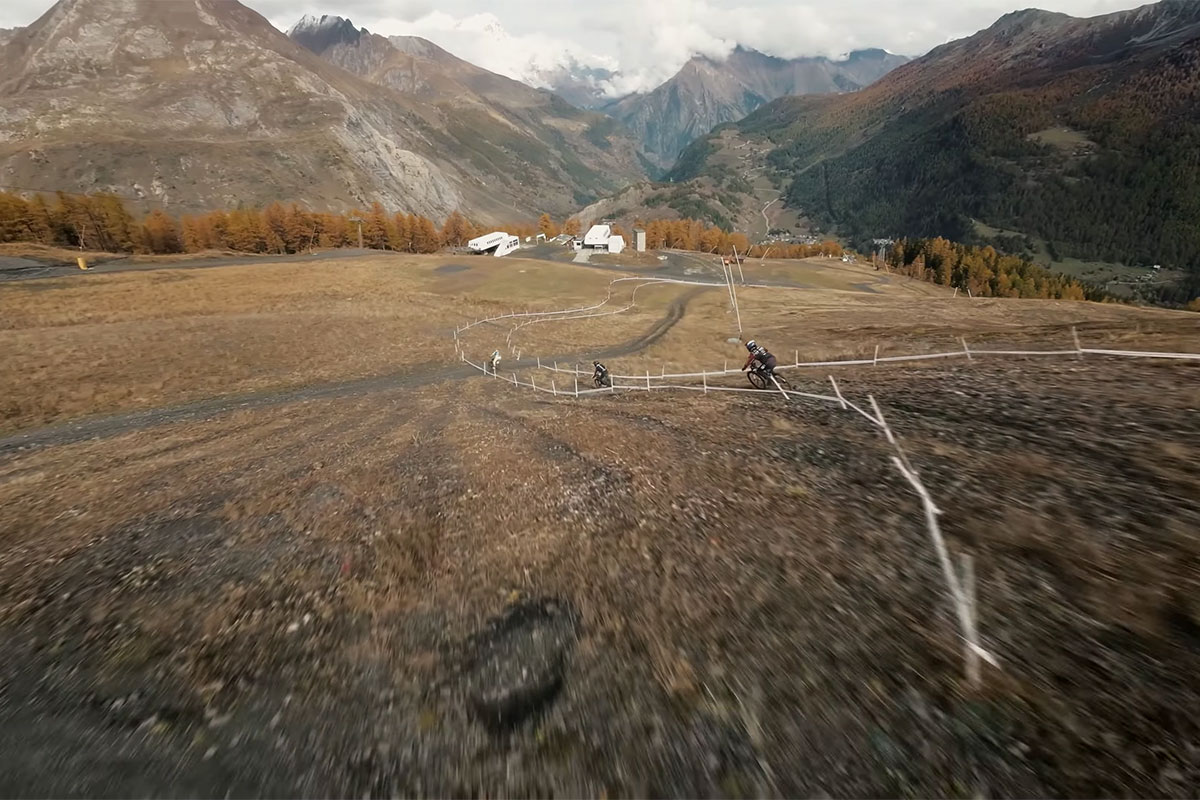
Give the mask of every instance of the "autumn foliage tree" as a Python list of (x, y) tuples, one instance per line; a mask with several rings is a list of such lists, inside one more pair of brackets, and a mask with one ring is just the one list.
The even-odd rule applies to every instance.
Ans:
[(548, 238), (553, 238), (559, 234), (559, 228), (547, 213), (543, 213), (540, 217), (538, 223), (539, 231)]
[(457, 247), (463, 246), (473, 237), (474, 229), (470, 222), (458, 211), (453, 211), (442, 227), (441, 235), (442, 241), (446, 246)]
[[(110, 194), (80, 195), (58, 193), (49, 203), (41, 194), (27, 198), (14, 193), (0, 192), (0, 242), (30, 242), (62, 247), (113, 252), (168, 253), (214, 250), (286, 254), (357, 245), (358, 224), (349, 222), (353, 218), (362, 219), (364, 244), (368, 247), (414, 253), (434, 253), (445, 244), (461, 245), (473, 235), (475, 228), (458, 211), (451, 215), (439, 231), (431, 219), (411, 214), (390, 214), (380, 203), (374, 203), (366, 210), (347, 214), (309, 211), (297, 204), (272, 204), (262, 209), (244, 207), (176, 217), (157, 209), (139, 221), (129, 212), (122, 198)], [(532, 232), (534, 226), (524, 223), (517, 227)]]
[(149, 214), (143, 222), (141, 228), (141, 238), (145, 248), (154, 253), (178, 253), (183, 251), (183, 244), (175, 220), (160, 210), (156, 209)]

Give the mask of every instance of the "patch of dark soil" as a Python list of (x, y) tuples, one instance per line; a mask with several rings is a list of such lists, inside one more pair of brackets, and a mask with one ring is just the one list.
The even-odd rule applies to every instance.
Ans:
[(464, 664), (467, 694), (472, 708), (481, 723), (493, 734), (501, 734), (512, 730), (530, 718), (543, 712), (554, 700), (562, 689), (566, 676), (567, 662), (578, 635), (579, 620), (571, 605), (561, 600), (544, 598), (520, 603), (493, 620), (467, 643), (467, 660)]
[(451, 274), (471, 270), (472, 266), (457, 264), (445, 264), (434, 269), (434, 272), (438, 274)]

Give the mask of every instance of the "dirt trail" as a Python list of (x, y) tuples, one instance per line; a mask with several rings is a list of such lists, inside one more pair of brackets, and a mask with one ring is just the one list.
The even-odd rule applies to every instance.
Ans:
[(276, 263), (295, 263), (325, 261), (342, 259), (393, 256), (398, 254), (386, 251), (351, 249), (343, 249), (306, 254), (226, 256), (181, 260), (140, 262), (123, 257), (101, 262), (93, 262), (86, 271), (81, 270), (74, 264), (34, 257), (0, 257), (0, 282), (11, 282), (70, 276), (86, 276), (105, 273), (170, 269), (191, 269), (215, 267), (258, 265)]
[[(232, 412), (324, 399), (349, 397), (392, 390), (416, 388), (443, 381), (460, 380), (480, 374), (472, 367), (458, 363), (430, 362), (399, 372), (365, 378), (225, 397), (214, 397), (183, 405), (103, 416), (23, 432), (0, 438), (0, 456), (24, 449), (63, 445), (85, 440), (116, 436), (155, 426), (206, 419)], [(546, 357), (566, 362), (587, 358), (614, 358), (635, 353), (655, 343), (683, 318), (689, 302), (710, 287), (694, 287), (672, 300), (663, 316), (645, 333), (626, 342), (584, 353), (551, 354)], [(529, 358), (509, 362), (519, 369), (536, 366), (536, 359)]]

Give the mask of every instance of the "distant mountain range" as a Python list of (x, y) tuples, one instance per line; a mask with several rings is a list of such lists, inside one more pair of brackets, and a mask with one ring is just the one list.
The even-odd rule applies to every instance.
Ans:
[(1200, 48), (1200, 4), (1194, 0), (1167, 0), (1133, 10), (1087, 19), (1040, 11), (1013, 12), (974, 36), (943, 45), (854, 94), (779, 99), (691, 144), (672, 173), (676, 191), (713, 195), (715, 185), (730, 188), (730, 164), (756, 170), (782, 188), (783, 201), (794, 210), (855, 240), (894, 235), (932, 235), (991, 241), (1011, 249), (1135, 264), (1161, 263), (1200, 271)]
[(636, 135), (646, 157), (659, 167), (670, 167), (685, 147), (720, 124), (739, 120), (755, 109), (772, 100), (789, 95), (832, 94), (855, 91), (874, 82), (891, 70), (907, 62), (907, 58), (876, 49), (852, 52), (845, 60), (835, 61), (822, 57), (787, 59), (772, 57), (751, 49), (738, 47), (722, 61), (699, 56), (689, 60), (676, 75), (649, 93), (628, 96), (601, 109), (623, 123)]
[[(656, 90), (607, 104), (604, 114), (575, 107), (556, 94), (483, 70), (418, 37), (379, 37), (341, 17), (305, 18), (285, 35), (236, 0), (145, 2), (130, 0), (62, 0), (29, 27), (0, 34), (0, 186), (113, 192), (179, 211), (296, 201), (317, 208), (359, 208), (373, 201), (440, 220), (456, 209), (485, 224), (550, 213), (630, 219), (669, 215), (705, 218), (761, 237), (833, 230), (853, 241), (893, 235), (940, 235), (1044, 255), (1183, 267), (1200, 276), (1200, 21), (1198, 0), (1167, 0), (1138, 9), (1084, 20), (1042, 11), (1014, 12), (973, 36), (947, 44), (912, 62), (874, 49), (843, 59), (777, 59), (740, 47), (722, 61), (697, 57)], [(590, 104), (612, 75), (574, 65), (555, 78), (573, 85), (577, 102)], [(646, 180), (670, 164), (667, 184)]]
[[(376, 201), (438, 219), (459, 208), (483, 220), (549, 212), (559, 217), (666, 167), (688, 139), (785, 91), (846, 91), (860, 86), (900, 60), (879, 51), (856, 54), (842, 63), (810, 58), (787, 61), (740, 49), (723, 62), (695, 59), (657, 91), (609, 104), (605, 114), (578, 108), (557, 95), (479, 68), (418, 37), (379, 37), (339, 16), (304, 17), (285, 35), (237, 0), (138, 3), (127, 0), (62, 0), (25, 29), (0, 32), (0, 184), (53, 190), (110, 191), (183, 210), (293, 200), (313, 206), (352, 207)], [(571, 63), (541, 77), (580, 105), (597, 105), (613, 73)]]

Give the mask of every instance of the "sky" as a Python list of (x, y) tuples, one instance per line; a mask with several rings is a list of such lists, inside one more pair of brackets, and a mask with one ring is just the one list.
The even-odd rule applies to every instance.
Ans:
[[(694, 54), (721, 59), (738, 44), (784, 58), (821, 55), (837, 58), (855, 49), (879, 47), (894, 53), (918, 56), (935, 46), (986, 28), (1006, 12), (1031, 6), (1080, 16), (1091, 16), (1141, 5), (1135, 0), (720, 0), (453, 0), (241, 0), (285, 31), (304, 14), (334, 14), (350, 18), (356, 25), (384, 35), (421, 35), (470, 62), (520, 80), (545, 85), (553, 70), (574, 64), (620, 72), (603, 87), (612, 95), (650, 89), (670, 77)], [(31, 23), (51, 5), (51, 0), (0, 0), (0, 28)], [(153, 0), (157, 2), (191, 2), (187, 0)]]

